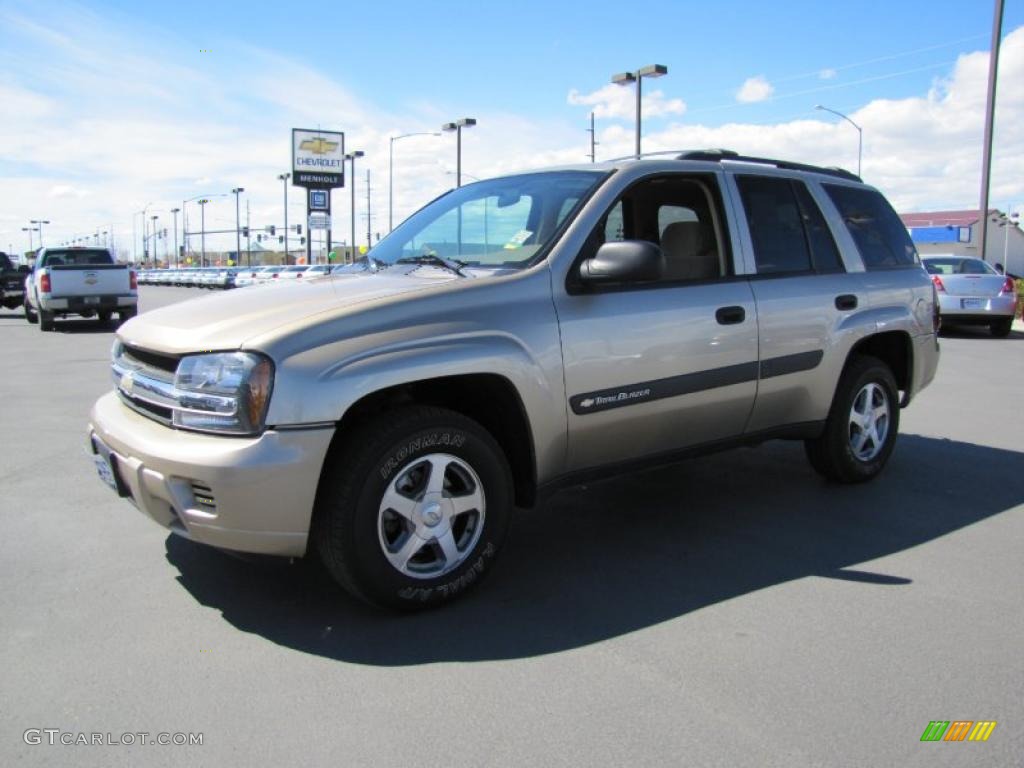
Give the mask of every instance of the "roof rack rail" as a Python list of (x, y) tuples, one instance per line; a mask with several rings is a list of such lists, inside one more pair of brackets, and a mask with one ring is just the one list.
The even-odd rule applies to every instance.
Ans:
[(723, 148), (708, 148), (697, 150), (672, 150), (652, 152), (614, 158), (601, 162), (617, 162), (656, 157), (669, 157), (680, 160), (715, 162), (735, 162), (768, 165), (781, 169), (818, 173), (854, 181), (862, 182), (861, 178), (848, 170), (837, 167), (824, 167), (782, 160), (742, 155), (735, 151)]
[(770, 165), (782, 169), (818, 173), (854, 181), (863, 181), (860, 177), (847, 170), (836, 167), (824, 167), (782, 160), (741, 155), (735, 151), (724, 149), (689, 150), (678, 155), (676, 159), (717, 162), (726, 161)]

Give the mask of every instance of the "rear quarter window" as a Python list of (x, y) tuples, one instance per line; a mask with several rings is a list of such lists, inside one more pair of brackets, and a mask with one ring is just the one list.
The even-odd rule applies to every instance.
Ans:
[(875, 190), (831, 184), (823, 184), (824, 189), (835, 205), (856, 245), (867, 270), (895, 268), (915, 265), (919, 263), (918, 255), (911, 239), (901, 220), (883, 196)]

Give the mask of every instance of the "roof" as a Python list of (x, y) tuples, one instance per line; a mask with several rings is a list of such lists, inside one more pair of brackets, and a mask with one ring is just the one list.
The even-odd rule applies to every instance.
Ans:
[[(936, 211), (928, 212), (903, 213), (899, 216), (907, 228), (948, 226), (959, 227), (971, 226), (980, 220), (980, 209), (969, 209), (967, 210)], [(998, 213), (997, 209), (990, 209), (990, 213)]]

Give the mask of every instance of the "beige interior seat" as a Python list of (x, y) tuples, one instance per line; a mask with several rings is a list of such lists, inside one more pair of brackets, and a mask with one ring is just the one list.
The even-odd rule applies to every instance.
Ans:
[(666, 266), (665, 281), (715, 279), (720, 276), (719, 260), (715, 249), (707, 246), (703, 225), (697, 221), (673, 222), (666, 227), (662, 236), (661, 246), (666, 258)]

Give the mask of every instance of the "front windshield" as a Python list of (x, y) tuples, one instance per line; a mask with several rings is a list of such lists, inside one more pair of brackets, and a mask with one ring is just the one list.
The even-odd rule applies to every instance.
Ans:
[(451, 191), (414, 214), (373, 248), (370, 254), (374, 261), (390, 264), (427, 258), (441, 258), (456, 261), (464, 265), (486, 267), (521, 268), (527, 266), (550, 241), (567, 216), (605, 174), (592, 171), (552, 171), (504, 177), (473, 183)]

